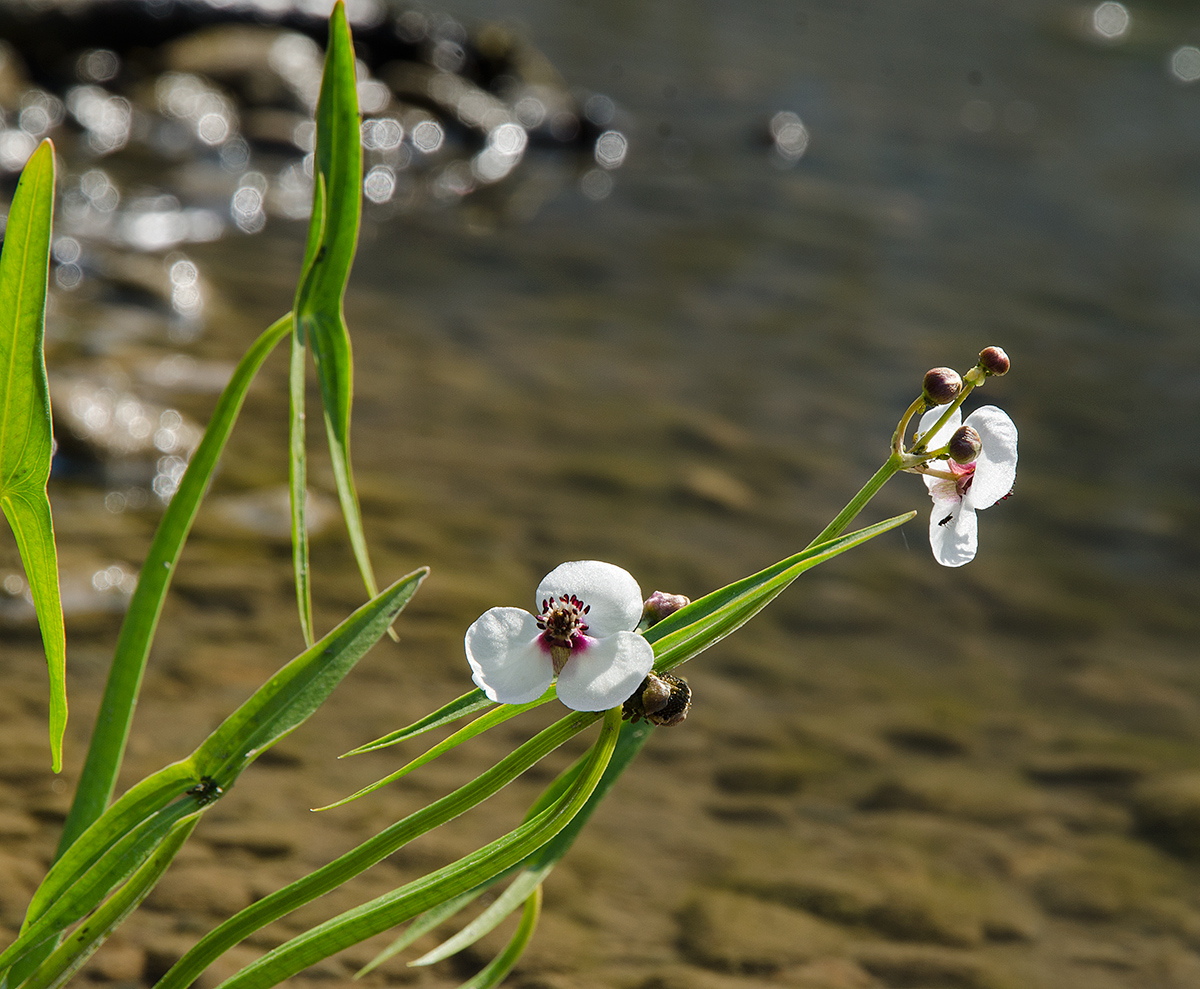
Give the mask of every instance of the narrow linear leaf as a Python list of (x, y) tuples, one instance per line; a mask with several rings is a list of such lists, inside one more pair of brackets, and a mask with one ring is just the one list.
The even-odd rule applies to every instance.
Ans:
[(26, 925), (17, 940), (0, 955), (0, 968), (10, 964), (16, 965), (32, 951), (55, 939), (72, 924), (86, 916), (114, 890), (129, 879), (179, 823), (199, 810), (195, 800), (177, 800), (156, 811), (138, 824), (114, 843), (55, 898), (44, 902), (36, 919)]
[(266, 358), (291, 329), (292, 319), (289, 313), (263, 332), (239, 362), (218, 401), (204, 435), (160, 521), (121, 628), (80, 780), (56, 854), (61, 857), (74, 840), (103, 813), (114, 791), (148, 655), (170, 582), (195, 518), (241, 408), (250, 385)]
[(439, 924), (453, 916), (480, 896), (493, 884), (495, 880), (480, 885), (440, 904), (415, 917), (402, 934), (352, 976), (356, 980), (368, 974), (382, 963), (408, 947), (420, 937), (436, 928)]
[(521, 920), (511, 940), (504, 950), (476, 976), (461, 985), (458, 989), (493, 989), (505, 979), (524, 953), (535, 932), (540, 915), (542, 900), (542, 888), (539, 884), (526, 900)]
[[(494, 705), (479, 688), (465, 694), (409, 726), (398, 730), (348, 752), (339, 758), (375, 751), (398, 743), (463, 718)], [(552, 691), (546, 690), (545, 699), (553, 696)]]
[(219, 985), (219, 989), (266, 989), (326, 957), (377, 934), (483, 882), (516, 864), (559, 832), (579, 812), (598, 783), (612, 753), (621, 723), (619, 707), (606, 712), (600, 736), (594, 746), (588, 763), (574, 785), (559, 803), (498, 839), (454, 863), (336, 917), (282, 944)]
[[(307, 345), (302, 321), (297, 318), (294, 322), (289, 369), (289, 491), (294, 573), (301, 631), (306, 645), (311, 645), (314, 638), (308, 532), (306, 517), (307, 502), (306, 423), (306, 390)], [(325, 229), (326, 203), (325, 176), (319, 171), (315, 174), (313, 205), (300, 284), (304, 286), (317, 259)], [(298, 297), (292, 308), (298, 313), (300, 301)]]
[(549, 700), (554, 695), (548, 691), (548, 695), (529, 703), (518, 705), (501, 705), (488, 712), (453, 734), (398, 770), (338, 801), (313, 810), (324, 811), (339, 807), (388, 785), (461, 744)]
[(0, 958), (0, 962), (12, 960), (61, 931), (95, 906), (147, 860), (181, 816), (200, 811), (214, 797), (212, 787), (228, 788), (259, 754), (308, 718), (361, 657), (382, 636), (428, 572), (420, 570), (400, 580), (359, 609), (323, 639), (287, 664), (210, 735), (189, 758), (167, 767), (133, 787), (79, 837), (53, 867), (34, 896), (22, 935)]
[(311, 645), (314, 640), (308, 534), (306, 518), (307, 496), (306, 436), (305, 425), (305, 350), (297, 323), (292, 338), (289, 378), (289, 491), (293, 563), (300, 627), (305, 645)]
[(14, 531), (40, 627), (50, 681), (49, 733), (53, 771), (61, 772), (63, 740), (68, 712), (65, 676), (65, 636), (51, 508), (46, 491), (53, 449), (51, 412), (43, 350), (46, 295), (53, 210), (55, 175), (54, 146), (47, 138), (34, 151), (20, 177), (8, 215), (0, 266), (0, 505)]
[(552, 869), (554, 862), (537, 870), (528, 870), (521, 872), (496, 900), (487, 907), (482, 913), (456, 934), (425, 954), (409, 963), (411, 967), (428, 966), (456, 954), (488, 934), (540, 888), (542, 882)]
[[(353, 374), (350, 338), (343, 311), (343, 300), (357, 244), (362, 194), (362, 155), (354, 49), (342, 1), (338, 0), (331, 14), (323, 78), (316, 111), (315, 181), (313, 219), (310, 227), (304, 271), (296, 293), (297, 338), (313, 351), (335, 481), (351, 545), (366, 588), (373, 595), (376, 588), (350, 463), (350, 429)], [(293, 518), (297, 517), (296, 499), (303, 496), (293, 488)]]
[(759, 572), (700, 598), (648, 629), (644, 636), (655, 646), (655, 670), (661, 672), (671, 669), (692, 658), (747, 622), (803, 572), (910, 520), (917, 513), (909, 512), (804, 550)]
[(196, 750), (191, 760), (198, 772), (221, 783), (230, 782), (260, 753), (304, 722), (324, 701), (360, 658), (380, 639), (429, 573), (428, 568), (421, 568), (399, 580), (358, 609), (322, 639), (287, 664), (218, 727)]
[(21, 989), (58, 989), (75, 973), (141, 903), (152, 890), (185, 842), (198, 822), (198, 816), (193, 816), (175, 826), (156, 850), (125, 884), (68, 937), (30, 977), (21, 984)]
[[(297, 881), (255, 902), (201, 938), (159, 982), (155, 989), (185, 989), (221, 954), (264, 926), (343, 884), (421, 835), (449, 821), (487, 799), (569, 739), (599, 720), (599, 714), (573, 711), (514, 750), (474, 780), (394, 824), (367, 841)], [(413, 912), (413, 916), (435, 906), (439, 901), (433, 901)]]

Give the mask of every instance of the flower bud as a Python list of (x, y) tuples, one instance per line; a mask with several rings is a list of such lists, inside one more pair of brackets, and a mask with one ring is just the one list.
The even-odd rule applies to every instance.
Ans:
[(1010, 367), (1010, 361), (1004, 350), (998, 347), (991, 346), (984, 349), (980, 354), (979, 365), (988, 375), (1001, 376), (1007, 373)]
[(952, 460), (961, 465), (972, 463), (978, 456), (981, 450), (982, 444), (979, 433), (972, 427), (968, 425), (962, 425), (955, 431), (950, 440), (947, 448), (949, 456)]
[(926, 401), (930, 406), (939, 406), (947, 404), (957, 398), (963, 387), (962, 377), (957, 372), (947, 367), (940, 367), (929, 370), (925, 375), (923, 381), (923, 394)]
[(685, 606), (691, 603), (689, 598), (683, 595), (670, 594), (656, 590), (644, 603), (643, 614), (638, 628), (643, 630), (650, 627)]

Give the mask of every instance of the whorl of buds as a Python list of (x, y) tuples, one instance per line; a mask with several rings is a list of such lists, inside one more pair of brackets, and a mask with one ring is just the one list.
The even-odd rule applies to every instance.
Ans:
[(947, 404), (957, 398), (963, 387), (963, 382), (960, 374), (951, 368), (939, 367), (929, 370), (925, 375), (923, 381), (923, 394), (926, 401), (930, 406), (939, 406)]
[(978, 365), (986, 374), (994, 376), (1001, 376), (1007, 373), (1010, 368), (1010, 360), (1004, 350), (998, 347), (990, 346), (981, 351)]
[(961, 465), (972, 463), (978, 456), (982, 447), (980, 435), (974, 428), (968, 425), (962, 425), (955, 432), (948, 443), (947, 450), (950, 459)]

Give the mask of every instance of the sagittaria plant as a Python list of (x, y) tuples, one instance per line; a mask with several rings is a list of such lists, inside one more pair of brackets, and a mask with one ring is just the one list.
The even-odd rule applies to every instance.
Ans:
[[(149, 893), (204, 815), (265, 750), (305, 721), (396, 620), (429, 571), (422, 567), (376, 592), (350, 463), (351, 348), (341, 304), (357, 243), (362, 179), (354, 48), (341, 1), (333, 11), (317, 112), (313, 208), (294, 309), (264, 331), (239, 362), (156, 532), (119, 634), (93, 735), (55, 859), (33, 897), (18, 937), (0, 953), (0, 989), (51, 989), (68, 981)], [(1002, 351), (989, 347), (965, 377), (936, 368), (898, 425), (886, 463), (807, 548), (694, 601), (657, 591), (644, 601), (636, 579), (617, 565), (592, 561), (568, 562), (548, 574), (535, 593), (535, 613), (502, 606), (489, 610), (466, 631), (465, 652), (477, 687), (413, 724), (355, 749), (373, 752), (474, 715), (467, 724), (381, 781), (337, 803), (348, 802), (402, 777), (465, 741), (558, 696), (571, 711), (452, 792), (405, 817), (319, 869), (263, 897), (202, 936), (157, 983), (160, 989), (185, 989), (217, 958), (261, 928), (356, 876), (411, 841), (481, 803), (575, 735), (600, 725), (590, 750), (544, 790), (521, 825), (461, 858), (294, 936), (223, 981), (222, 989), (258, 989), (276, 984), (324, 958), (407, 920), (412, 923), (367, 969), (402, 950), (502, 880), (509, 884), (487, 909), (451, 939), (411, 964), (430, 964), (467, 947), (518, 908), (523, 914), (509, 945), (465, 986), (474, 989), (498, 985), (515, 964), (537, 925), (542, 883), (655, 730), (684, 721), (691, 693), (674, 670), (747, 622), (803, 572), (908, 521), (914, 511), (847, 533), (848, 526), (890, 476), (902, 471), (922, 473), (934, 498), (933, 547), (940, 562), (956, 566), (974, 554), (974, 513), (1011, 486), (1016, 460), (1016, 429), (999, 410), (979, 410), (959, 426), (961, 401), (988, 377), (1008, 370)], [(297, 600), (306, 649), (284, 665), (192, 752), (112, 799), (150, 646), (182, 549), (250, 384), (271, 350), (291, 339), (291, 435), (288, 448)], [(51, 763), (60, 769), (66, 710), (63, 633), (54, 538), (46, 489), (52, 446), (42, 343), (54, 180), (53, 148), (46, 141), (29, 160), (10, 210), (0, 272), (0, 502), (15, 531), (41, 626), (51, 677)], [(313, 629), (304, 508), (304, 388), (309, 350), (313, 356), (340, 501), (369, 600), (321, 638)], [(921, 412), (921, 431), (906, 443), (907, 424)], [(954, 525), (936, 519), (949, 510)]]

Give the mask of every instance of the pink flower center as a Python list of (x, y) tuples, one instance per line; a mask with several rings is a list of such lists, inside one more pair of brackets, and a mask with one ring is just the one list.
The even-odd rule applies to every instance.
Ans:
[(948, 460), (947, 465), (951, 473), (955, 475), (955, 484), (956, 492), (961, 499), (970, 489), (973, 481), (976, 464), (972, 463), (961, 465), (952, 460)]
[(565, 594), (556, 600), (552, 598), (542, 601), (542, 613), (535, 619), (541, 632), (538, 639), (543, 648), (550, 652), (556, 676), (570, 657), (572, 651), (583, 648), (585, 642), (584, 635), (588, 628), (583, 619), (590, 610), (590, 605), (586, 605), (575, 596)]

